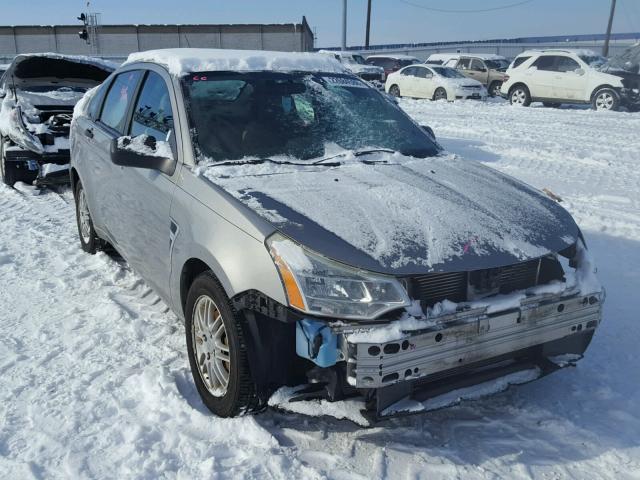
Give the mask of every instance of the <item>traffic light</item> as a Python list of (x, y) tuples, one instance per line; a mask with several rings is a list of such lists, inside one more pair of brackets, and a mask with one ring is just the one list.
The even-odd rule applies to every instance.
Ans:
[(86, 24), (86, 15), (85, 13), (81, 13), (80, 16), (79, 16), (76, 18)]
[(79, 33), (78, 31), (79, 38), (87, 42), (88, 42), (88, 32), (86, 28), (83, 28)]
[(82, 13), (76, 18), (81, 21), (84, 25), (82, 30), (78, 32), (78, 35), (80, 39), (85, 41), (88, 45), (90, 42), (89, 38), (88, 25), (88, 18), (86, 14)]

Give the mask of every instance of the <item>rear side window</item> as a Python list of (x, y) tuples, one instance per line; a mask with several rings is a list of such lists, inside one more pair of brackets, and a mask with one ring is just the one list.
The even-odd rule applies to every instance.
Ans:
[(517, 68), (520, 65), (526, 61), (530, 58), (532, 57), (528, 56), (522, 56), (524, 57), (519, 57), (514, 60), (512, 69), (513, 68)]
[(168, 141), (170, 133), (174, 127), (172, 110), (169, 92), (165, 82), (161, 76), (153, 71), (149, 71), (134, 108), (131, 127), (130, 135), (135, 137), (144, 134), (152, 136), (159, 141)]
[(133, 95), (141, 76), (141, 71), (137, 70), (122, 73), (115, 77), (105, 99), (100, 118), (100, 122), (123, 134), (126, 123), (126, 114)]
[(541, 56), (531, 65), (537, 67), (538, 70), (545, 71), (555, 71), (555, 64), (556, 56)]

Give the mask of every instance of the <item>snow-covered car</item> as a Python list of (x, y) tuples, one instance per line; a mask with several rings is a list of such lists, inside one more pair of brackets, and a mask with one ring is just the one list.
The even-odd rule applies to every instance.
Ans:
[(603, 57), (589, 50), (544, 50), (525, 52), (517, 57), (508, 72), (508, 79), (502, 84), (501, 95), (510, 100), (511, 104), (519, 106), (528, 106), (532, 102), (542, 102), (545, 106), (556, 107), (562, 104), (591, 104), (594, 109), (603, 110), (616, 110), (622, 106), (632, 109), (640, 108), (640, 76), (628, 73), (605, 69), (606, 61)]
[(372, 82), (384, 82), (385, 78), (385, 73), (383, 68), (367, 64), (364, 58), (360, 54), (341, 51), (336, 51), (320, 50), (319, 53), (331, 56), (343, 64), (346, 69), (363, 79)]
[(406, 398), (421, 399), (452, 389), (524, 372), (526, 382), (580, 359), (601, 319), (602, 291), (579, 228), (566, 210), (548, 196), (491, 168), (444, 153), (433, 137), (413, 121), (385, 94), (345, 70), (335, 59), (313, 54), (199, 49), (172, 49), (135, 53), (100, 87), (86, 95), (75, 111), (71, 134), (71, 174), (81, 248), (90, 254), (110, 243), (185, 322), (187, 351), (194, 382), (206, 406), (218, 416), (232, 416), (263, 409), (276, 389), (280, 399), (288, 391), (295, 397), (335, 400), (356, 396), (373, 417), (383, 417), (410, 404)]
[(74, 106), (87, 90), (101, 83), (114, 70), (114, 66), (101, 60), (88, 57), (44, 53), (17, 55), (2, 77), (0, 88), (0, 171), (2, 179), (8, 186), (20, 181), (31, 183), (35, 180), (38, 185), (68, 183), (69, 145), (69, 130)]
[(403, 96), (417, 98), (425, 98), (434, 100), (475, 99), (486, 100), (487, 90), (480, 82), (466, 77), (454, 69), (438, 65), (421, 64), (406, 67), (388, 76), (385, 85), (385, 91), (396, 97)]
[(493, 54), (473, 53), (460, 54), (454, 53), (431, 54), (425, 63), (431, 63), (436, 62), (448, 67), (455, 68), (467, 77), (475, 79), (484, 85), (491, 96), (499, 96), (501, 86), (506, 77), (505, 73), (508, 66), (509, 62), (505, 57)]
[(386, 76), (406, 66), (421, 63), (423, 62), (415, 57), (406, 55), (394, 54), (379, 54), (377, 55), (371, 55), (367, 57), (366, 62), (367, 64), (383, 68)]

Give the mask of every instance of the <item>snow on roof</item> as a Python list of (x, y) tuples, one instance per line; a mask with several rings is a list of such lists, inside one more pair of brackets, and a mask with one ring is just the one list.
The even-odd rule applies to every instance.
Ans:
[(372, 58), (389, 58), (399, 60), (416, 60), (417, 58), (413, 56), (408, 55), (396, 54), (380, 54), (376, 55), (371, 55), (367, 57), (367, 59)]
[(192, 48), (173, 48), (131, 53), (123, 65), (135, 62), (150, 62), (165, 66), (172, 75), (179, 76), (189, 72), (225, 70), (238, 71), (259, 71), (268, 70), (291, 71), (317, 71), (337, 73), (343, 73), (347, 71), (335, 58), (315, 53), (295, 53), (263, 51)]
[(517, 56), (531, 55), (541, 53), (559, 53), (557, 52), (571, 53), (580, 56), (599, 56), (598, 52), (588, 49), (583, 49), (561, 48), (549, 48), (547, 49), (530, 49), (522, 52)]

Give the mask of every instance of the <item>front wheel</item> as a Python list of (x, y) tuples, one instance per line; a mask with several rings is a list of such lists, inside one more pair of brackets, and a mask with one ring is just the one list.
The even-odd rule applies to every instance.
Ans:
[(399, 87), (396, 85), (392, 85), (389, 90), (389, 94), (393, 96), (394, 97), (399, 97), (401, 96)]
[(501, 93), (501, 89), (502, 83), (501, 81), (493, 81), (490, 85), (488, 91), (489, 95), (492, 97), (500, 97)]
[(441, 87), (438, 87), (434, 93), (434, 100), (447, 100), (447, 93), (445, 89)]
[(257, 388), (250, 375), (246, 344), (239, 314), (233, 309), (224, 291), (211, 272), (205, 272), (195, 279), (188, 293), (185, 310), (186, 324), (186, 341), (191, 370), (197, 390), (208, 409), (220, 417), (231, 417), (257, 410), (262, 406), (257, 393)]
[(617, 92), (610, 88), (606, 87), (602, 88), (595, 92), (592, 99), (592, 107), (596, 110), (605, 110), (614, 111), (618, 109), (620, 105), (620, 98)]
[(102, 248), (102, 243), (94, 228), (92, 219), (89, 211), (86, 194), (82, 184), (78, 179), (75, 190), (76, 217), (81, 247), (84, 251), (91, 254), (95, 254), (98, 250)]
[(529, 106), (531, 102), (531, 97), (528, 88), (522, 85), (520, 85), (513, 88), (512, 89), (509, 96), (511, 105), (518, 106)]

